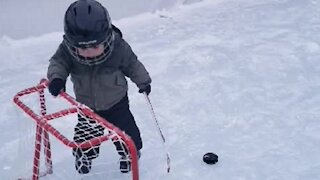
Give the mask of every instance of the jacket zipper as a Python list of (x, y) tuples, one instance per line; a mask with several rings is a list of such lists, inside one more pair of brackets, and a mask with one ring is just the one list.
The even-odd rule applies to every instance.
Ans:
[(89, 90), (90, 88), (90, 95), (92, 96), (89, 96), (93, 99), (91, 99), (92, 105), (94, 108), (94, 109), (98, 108), (96, 106), (95, 92), (93, 80), (94, 74), (94, 67), (89, 67), (90, 69), (90, 85)]

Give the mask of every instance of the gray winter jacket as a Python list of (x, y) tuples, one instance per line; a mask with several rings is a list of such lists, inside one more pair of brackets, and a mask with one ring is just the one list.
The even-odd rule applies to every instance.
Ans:
[(145, 87), (151, 83), (151, 79), (143, 64), (139, 61), (129, 45), (119, 34), (115, 33), (114, 50), (108, 60), (100, 64), (90, 66), (79, 63), (69, 52), (65, 44), (61, 43), (57, 51), (50, 60), (47, 75), (49, 82), (56, 78), (66, 80), (70, 73), (76, 98), (77, 101), (86, 105), (93, 109), (100, 111), (108, 109), (120, 101), (124, 97), (126, 96), (128, 88), (127, 81), (125, 77), (129, 77), (140, 89)]

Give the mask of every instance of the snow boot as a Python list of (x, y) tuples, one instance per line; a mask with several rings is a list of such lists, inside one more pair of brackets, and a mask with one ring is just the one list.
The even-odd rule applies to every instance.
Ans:
[[(121, 156), (120, 161), (119, 159), (120, 163), (120, 171), (123, 173), (127, 173), (131, 171), (131, 158), (128, 156)], [(137, 152), (138, 158), (139, 161), (141, 155), (140, 151)]]
[(131, 160), (130, 158), (125, 156), (121, 156), (120, 161), (120, 171), (123, 173), (127, 173), (131, 171)]
[(79, 157), (76, 157), (75, 163), (75, 167), (79, 174), (88, 174), (90, 172), (92, 163), (92, 160), (90, 160), (86, 157), (88, 156), (83, 156)]

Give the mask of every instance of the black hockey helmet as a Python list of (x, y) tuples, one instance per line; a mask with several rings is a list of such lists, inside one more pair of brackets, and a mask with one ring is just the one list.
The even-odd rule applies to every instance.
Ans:
[[(94, 0), (78, 0), (70, 5), (65, 14), (64, 21), (64, 41), (68, 48), (71, 54), (81, 63), (89, 65), (98, 64), (105, 61), (110, 55), (113, 49), (114, 34), (113, 33), (111, 20), (108, 11), (98, 2)], [(83, 57), (78, 54), (77, 48), (86, 48), (95, 47), (100, 44), (104, 44), (104, 52), (100, 55), (96, 57)]]

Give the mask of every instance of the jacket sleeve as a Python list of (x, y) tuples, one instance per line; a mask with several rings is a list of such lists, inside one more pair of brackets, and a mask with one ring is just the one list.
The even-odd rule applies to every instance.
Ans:
[(50, 62), (48, 67), (47, 76), (47, 77), (50, 83), (53, 79), (58, 78), (64, 80), (66, 80), (69, 75), (70, 71), (70, 66), (69, 59), (66, 55), (65, 48), (64, 50), (63, 44), (60, 44), (59, 48), (57, 50), (54, 55), (53, 55), (49, 61)]
[(124, 55), (122, 60), (122, 70), (124, 74), (128, 77), (137, 85), (139, 89), (143, 89), (144, 88), (151, 83), (151, 79), (148, 72), (144, 66), (138, 59), (134, 52), (132, 50), (128, 43), (122, 39), (122, 43)]

